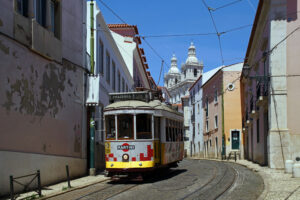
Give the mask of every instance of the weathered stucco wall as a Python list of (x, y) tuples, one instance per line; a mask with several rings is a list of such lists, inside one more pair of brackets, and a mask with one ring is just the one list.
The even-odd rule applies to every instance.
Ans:
[(0, 42), (1, 46), (0, 51), (0, 85), (0, 115), (1, 133), (0, 150), (6, 150), (57, 155), (77, 157), (82, 157), (81, 152), (83, 97), (83, 71), (69, 62), (64, 61), (62, 65), (46, 60), (30, 51), (22, 46), (0, 35)]
[[(83, 89), (83, 70), (77, 66), (63, 59), (63, 65), (48, 61), (40, 56), (35, 54), (23, 46), (4, 36), (0, 35), (0, 110), (0, 125), (1, 129), (0, 154), (5, 154), (7, 157), (1, 157), (0, 164), (1, 172), (6, 173), (0, 176), (0, 184), (3, 186), (0, 191), (0, 195), (8, 193), (8, 175), (18, 176), (28, 174), (34, 170), (40, 169), (42, 174), (42, 183), (45, 184), (58, 181), (62, 179), (62, 172), (57, 171), (58, 166), (63, 170), (62, 165), (69, 164), (76, 176), (84, 174), (86, 169), (85, 140), (84, 124)], [(19, 152), (18, 156), (14, 155)]]

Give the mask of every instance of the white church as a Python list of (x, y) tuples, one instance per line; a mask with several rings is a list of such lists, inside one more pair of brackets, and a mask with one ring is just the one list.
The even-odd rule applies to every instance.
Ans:
[(185, 96), (189, 95), (188, 89), (192, 86), (192, 85), (199, 77), (202, 74), (203, 70), (203, 61), (199, 62), (196, 56), (196, 49), (193, 43), (192, 42), (188, 50), (188, 56), (185, 63), (181, 65), (181, 71), (178, 69), (177, 64), (177, 59), (174, 54), (171, 60), (171, 66), (167, 74), (165, 74), (164, 79), (164, 87), (166, 87), (169, 92), (171, 97), (170, 99), (170, 103), (175, 104), (181, 104), (181, 98)]

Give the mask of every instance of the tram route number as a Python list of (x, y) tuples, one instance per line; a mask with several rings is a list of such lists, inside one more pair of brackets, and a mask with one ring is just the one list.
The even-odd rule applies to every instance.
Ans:
[(135, 148), (135, 146), (134, 145), (130, 145), (127, 143), (123, 143), (125, 144), (119, 145), (117, 146), (117, 150), (124, 150), (122, 151), (126, 152), (130, 150), (134, 150)]

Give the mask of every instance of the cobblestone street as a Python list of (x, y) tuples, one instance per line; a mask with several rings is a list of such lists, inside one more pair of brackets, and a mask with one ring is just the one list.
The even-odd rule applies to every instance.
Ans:
[(107, 181), (74, 191), (55, 197), (51, 198), (52, 200), (81, 199), (207, 199), (257, 199), (263, 190), (264, 188), (263, 180), (259, 175), (243, 166), (232, 163), (215, 161), (201, 160), (191, 160), (187, 159), (180, 163), (178, 168), (171, 169), (162, 174), (157, 174), (141, 183), (131, 182), (115, 182)]

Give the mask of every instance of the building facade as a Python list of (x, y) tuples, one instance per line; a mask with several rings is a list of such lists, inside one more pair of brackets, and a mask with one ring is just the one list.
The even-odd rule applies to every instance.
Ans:
[[(65, 175), (65, 165), (69, 165), (71, 177), (87, 174), (86, 129), (85, 86), (86, 75), (85, 22), (86, 1), (62, 1), (17, 0), (13, 1), (1, 1), (0, 12), (0, 121), (1, 130), (0, 151), (0, 196), (9, 193), (9, 175), (19, 176), (31, 174), (40, 169), (42, 186), (64, 180)], [(16, 186), (14, 191), (20, 191), (20, 187)]]
[(204, 156), (204, 145), (203, 132), (204, 134), (203, 127), (203, 111), (204, 113), (202, 106), (203, 98), (203, 94), (202, 85), (206, 83), (206, 81), (210, 79), (220, 68), (221, 67), (218, 67), (202, 74), (194, 83), (189, 89), (189, 97), (187, 100), (187, 108), (189, 111), (187, 114), (187, 118), (191, 119), (188, 121), (189, 125), (188, 124), (189, 131), (188, 144), (187, 149), (188, 147), (189, 156), (205, 157)]
[(115, 41), (123, 58), (134, 81), (133, 89), (142, 90), (157, 90), (156, 85), (149, 71), (146, 71), (149, 69), (146, 58), (145, 53), (143, 48), (140, 48), (141, 42), (141, 38), (137, 35), (139, 34), (137, 26), (133, 25), (123, 24), (109, 24), (108, 26)]
[[(96, 1), (93, 1), (94, 19), (94, 37), (95, 35), (94, 44), (94, 64), (95, 68), (94, 73), (95, 75), (89, 78), (94, 80), (90, 82), (90, 89), (94, 92), (97, 87), (94, 98), (88, 98), (86, 103), (96, 108), (89, 116), (94, 118), (96, 123), (95, 132), (95, 152), (94, 156), (95, 162), (95, 170), (103, 170), (105, 166), (104, 137), (104, 125), (103, 110), (109, 103), (109, 93), (120, 92), (128, 92), (135, 91), (133, 77), (125, 61), (113, 36), (113, 34), (110, 30), (104, 19)], [(90, 7), (92, 2), (88, 0), (87, 5), (87, 39), (86, 43), (87, 49), (87, 53), (91, 55), (90, 49), (91, 29)], [(88, 94), (88, 96), (94, 96), (89, 94)]]
[(171, 96), (171, 103), (174, 104), (181, 104), (181, 98), (187, 95), (188, 95), (188, 90), (191, 86), (199, 77), (202, 73), (203, 69), (203, 63), (198, 61), (197, 57), (196, 56), (196, 49), (192, 42), (188, 50), (188, 56), (185, 63), (181, 67), (181, 73), (177, 66), (177, 59), (174, 54), (171, 60), (171, 66), (168, 72), (164, 77), (164, 85), (168, 90)]
[(243, 117), (244, 131), (246, 136), (246, 149), (245, 147), (246, 158), (262, 165), (267, 165), (271, 168), (285, 168), (285, 160), (294, 160), (300, 156), (300, 132), (299, 123), (297, 119), (297, 114), (300, 108), (298, 99), (300, 96), (299, 90), (300, 78), (300, 70), (297, 66), (300, 58), (296, 52), (299, 52), (300, 34), (298, 30), (300, 23), (298, 11), (300, 7), (300, 2), (297, 0), (286, 1), (280, 0), (276, 1), (271, 0), (267, 1), (260, 1), (258, 7), (248, 46), (243, 74), (242, 80), (243, 88), (242, 100), (243, 104)]
[(205, 157), (216, 158), (221, 158), (222, 154), (228, 157), (230, 154), (235, 152), (243, 158), (243, 153), (244, 145), (242, 131), (241, 103), (240, 98), (241, 98), (240, 87), (240, 79), (243, 63), (240, 63), (222, 67), (202, 85), (203, 91), (202, 103), (203, 115), (204, 154)]

